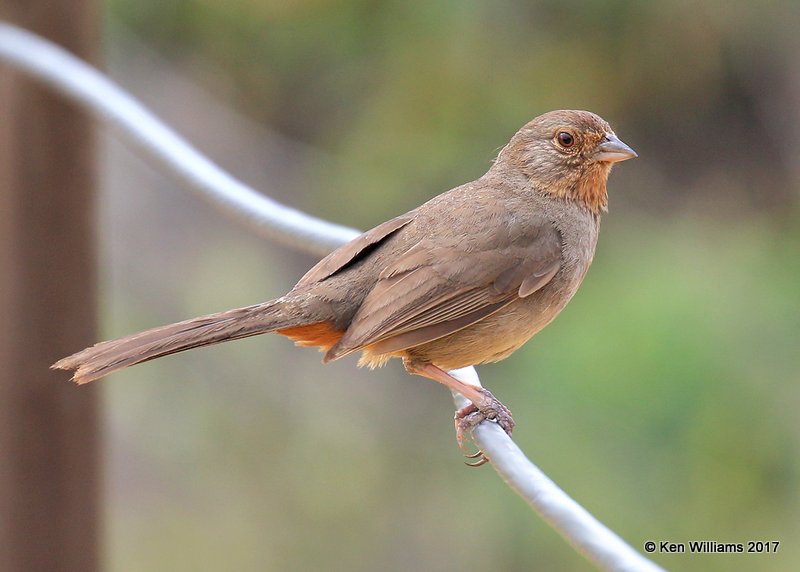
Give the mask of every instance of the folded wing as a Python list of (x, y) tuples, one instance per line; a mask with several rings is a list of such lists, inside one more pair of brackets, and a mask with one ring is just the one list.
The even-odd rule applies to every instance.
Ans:
[(531, 295), (550, 281), (561, 267), (561, 236), (549, 222), (542, 220), (526, 226), (525, 232), (516, 231), (512, 240), (504, 240), (498, 236), (488, 237), (485, 245), (475, 244), (474, 240), (439, 247), (426, 239), (421, 240), (384, 269), (375, 285), (366, 297), (343, 336), (325, 355), (326, 362), (370, 346), (371, 353), (389, 353), (426, 343), (464, 328), (490, 315), (517, 299)]

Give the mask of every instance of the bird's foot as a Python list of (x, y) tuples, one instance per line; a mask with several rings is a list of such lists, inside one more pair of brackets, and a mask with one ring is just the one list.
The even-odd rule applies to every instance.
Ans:
[[(515, 423), (508, 408), (495, 398), (492, 393), (484, 388), (480, 388), (481, 397), (478, 404), (473, 403), (457, 411), (454, 417), (457, 441), (461, 449), (465, 451), (465, 437), (468, 433), (471, 437), (473, 429), (486, 419), (494, 421), (511, 437)], [(470, 459), (478, 459), (473, 463), (464, 463), (475, 468), (490, 461), (483, 452), (480, 450), (474, 454), (464, 455)]]
[[(408, 372), (428, 378), (443, 384), (469, 400), (471, 404), (457, 411), (455, 415), (455, 424), (457, 440), (460, 448), (465, 451), (464, 443), (467, 433), (471, 437), (472, 430), (479, 424), (487, 419), (495, 421), (510, 436), (515, 425), (510, 411), (485, 388), (461, 380), (431, 363), (415, 361), (407, 356), (404, 360), (404, 365)], [(486, 463), (488, 459), (481, 450), (465, 457), (479, 460), (474, 463), (466, 463), (470, 466), (480, 466)]]

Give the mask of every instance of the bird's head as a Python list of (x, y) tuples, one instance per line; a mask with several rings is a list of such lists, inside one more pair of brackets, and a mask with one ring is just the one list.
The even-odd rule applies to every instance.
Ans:
[(543, 114), (532, 120), (516, 133), (508, 144), (500, 153), (496, 162), (497, 168), (516, 169), (529, 179), (535, 189), (543, 193), (580, 202), (595, 213), (606, 210), (607, 204), (606, 182), (613, 164), (638, 156), (633, 150), (619, 139), (606, 121), (591, 112), (574, 110), (560, 110)]

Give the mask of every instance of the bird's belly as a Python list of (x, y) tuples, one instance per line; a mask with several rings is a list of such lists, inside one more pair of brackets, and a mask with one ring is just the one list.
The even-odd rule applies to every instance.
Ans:
[(430, 362), (446, 370), (450, 370), (477, 364), (499, 361), (509, 356), (557, 316), (572, 296), (574, 289), (546, 288), (526, 298), (518, 299), (494, 314), (463, 329), (446, 336), (407, 350), (411, 357)]

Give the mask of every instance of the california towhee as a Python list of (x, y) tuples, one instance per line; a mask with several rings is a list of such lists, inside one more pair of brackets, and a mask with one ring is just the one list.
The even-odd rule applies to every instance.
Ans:
[(361, 350), (360, 364), (378, 368), (392, 357), (401, 357), (407, 371), (443, 383), (473, 402), (455, 415), (459, 444), (464, 433), (486, 418), (496, 420), (509, 434), (514, 426), (510, 413), (488, 390), (464, 383), (446, 372), (450, 370), (504, 359), (555, 318), (575, 293), (593, 259), (601, 215), (607, 204), (606, 182), (613, 163), (638, 156), (616, 136), (606, 121), (587, 111), (551, 111), (532, 120), (513, 136), (484, 176), (435, 197), (418, 208), (369, 230), (322, 259), (283, 297), (260, 304), (204, 316), (101, 343), (58, 361), (53, 368), (76, 370), (73, 379), (81, 385), (128, 366), (192, 348), (270, 332), (282, 333), (300, 345), (321, 347), (324, 363)]

